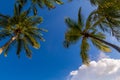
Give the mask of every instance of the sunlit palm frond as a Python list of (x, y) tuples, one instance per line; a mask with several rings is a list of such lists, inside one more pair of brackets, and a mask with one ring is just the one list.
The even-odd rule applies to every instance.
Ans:
[(37, 49), (40, 48), (40, 45), (34, 37), (29, 34), (30, 33), (25, 32), (24, 34), (26, 35), (24, 35), (32, 46)]
[(106, 39), (106, 35), (100, 32), (96, 32), (98, 31), (94, 32), (90, 32), (92, 33), (89, 33), (97, 38), (102, 39)]
[(68, 29), (66, 33), (65, 32), (65, 37), (64, 46), (69, 47), (69, 45), (76, 43), (81, 37), (83, 35), (80, 34), (82, 30), (81, 25), (79, 28), (79, 26), (76, 22), (69, 18), (66, 18), (65, 21), (68, 27)]
[[(93, 44), (94, 45), (99, 49), (105, 52), (111, 52), (110, 48), (105, 44), (97, 40), (98, 39), (91, 38), (91, 40)], [(99, 32), (95, 33), (91, 33), (91, 35), (97, 38), (104, 40), (106, 37), (103, 33)]]
[(82, 35), (81, 35), (79, 30), (75, 28), (70, 28), (65, 34), (65, 43), (66, 41), (68, 46), (77, 42), (78, 40), (79, 42), (79, 38), (80, 39)]
[(82, 60), (83, 63), (88, 65), (89, 63), (89, 56), (88, 55), (89, 45), (87, 41), (87, 38), (83, 37), (81, 45), (81, 52), (80, 53)]
[(101, 42), (94, 39), (91, 39), (91, 40), (93, 44), (94, 45), (99, 49), (104, 52), (111, 52), (111, 49), (106, 45)]

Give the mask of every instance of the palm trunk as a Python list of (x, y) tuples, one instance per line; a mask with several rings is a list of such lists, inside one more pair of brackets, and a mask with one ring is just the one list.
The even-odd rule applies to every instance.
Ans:
[(88, 36), (99, 41), (109, 46), (110, 46), (115, 49), (119, 52), (120, 52), (120, 47), (111, 43), (108, 42), (104, 40), (98, 38), (91, 35)]
[(0, 48), (0, 55), (4, 50), (5, 49), (17, 38), (17, 34), (16, 36), (14, 36), (4, 45)]

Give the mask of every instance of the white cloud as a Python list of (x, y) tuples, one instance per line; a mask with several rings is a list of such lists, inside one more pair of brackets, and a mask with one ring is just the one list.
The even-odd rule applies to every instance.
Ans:
[(77, 75), (78, 73), (77, 69), (76, 71), (73, 71), (69, 74), (72, 75)]
[(78, 70), (74, 71), (73, 70), (70, 74), (69, 80), (120, 80), (120, 60), (119, 59), (115, 59), (105, 58), (103, 59), (102, 59), (96, 62), (97, 61), (92, 61), (90, 62), (90, 66), (86, 66), (84, 65), (80, 66)]
[(99, 60), (105, 58), (109, 58), (109, 56), (107, 55), (105, 55), (107, 54), (101, 51), (98, 58)]

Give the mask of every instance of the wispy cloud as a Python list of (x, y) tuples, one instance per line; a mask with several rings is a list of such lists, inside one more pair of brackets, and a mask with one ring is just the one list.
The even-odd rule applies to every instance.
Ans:
[(69, 76), (70, 76), (68, 80), (120, 80), (120, 59), (112, 59), (107, 56), (103, 53), (101, 51), (100, 56), (100, 61), (99, 59), (96, 63), (96, 61), (92, 61), (90, 62), (90, 66), (88, 66), (84, 65), (80, 66), (78, 70), (72, 71), (71, 72)]

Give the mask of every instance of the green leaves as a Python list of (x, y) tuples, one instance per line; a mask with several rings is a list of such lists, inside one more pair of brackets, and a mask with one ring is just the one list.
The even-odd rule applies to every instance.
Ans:
[(99, 49), (104, 52), (111, 52), (111, 50), (108, 46), (101, 42), (95, 39), (91, 39), (93, 44), (94, 45)]
[(89, 64), (89, 56), (88, 55), (89, 45), (87, 41), (87, 38), (85, 37), (83, 37), (81, 44), (81, 49), (80, 53), (82, 60), (83, 63), (87, 65)]
[(32, 57), (32, 53), (31, 49), (30, 49), (27, 41), (26, 38), (23, 38), (23, 43), (24, 49), (26, 53), (26, 55), (29, 59), (30, 58)]
[[(66, 18), (65, 21), (68, 27), (67, 32), (66, 30), (65, 37), (64, 45), (67, 49), (69, 46), (69, 45), (74, 44), (80, 40), (81, 42), (80, 53), (82, 60), (83, 63), (87, 65), (89, 65), (89, 54), (88, 56), (89, 47), (90, 47), (88, 42), (87, 41), (91, 42), (90, 41), (96, 46), (94, 47), (96, 47), (100, 50), (106, 52), (111, 52), (111, 48), (110, 50), (109, 46), (115, 49), (119, 52), (120, 52), (120, 47), (110, 43), (106, 41), (105, 40), (106, 36), (101, 32), (98, 31), (101, 31), (97, 29), (100, 29), (96, 27), (99, 26), (104, 30), (102, 31), (106, 31), (110, 29), (107, 28), (104, 28), (103, 24), (100, 23), (108, 24), (106, 23), (109, 23), (105, 21), (105, 17), (100, 17), (99, 19), (98, 14), (99, 12), (95, 10), (96, 11), (91, 12), (89, 16), (88, 17), (85, 22), (86, 22), (84, 26), (83, 19), (82, 19), (83, 17), (81, 13), (81, 9), (80, 7), (78, 14), (78, 22), (75, 21), (69, 18)], [(113, 31), (114, 29), (113, 27), (112, 29), (110, 25), (110, 27)], [(111, 24), (113, 24), (112, 22)]]
[(23, 41), (21, 40), (19, 36), (18, 35), (19, 38), (17, 40), (17, 52), (16, 53), (18, 57), (20, 57), (20, 53), (22, 50), (23, 45)]
[(79, 28), (78, 24), (73, 20), (69, 18), (66, 18), (65, 21), (66, 23), (69, 28), (74, 28), (82, 30), (80, 29), (82, 28)]
[(83, 25), (84, 26), (83, 22), (82, 18), (83, 20), (82, 16), (83, 17), (81, 13), (81, 8), (80, 6), (78, 13), (78, 25), (81, 30), (82, 30)]
[(55, 3), (59, 5), (62, 5), (64, 3), (60, 0), (17, 0), (16, 3), (20, 8), (24, 7), (26, 3), (29, 3), (30, 1), (31, 6), (30, 4), (29, 8), (32, 9), (34, 15), (37, 15), (38, 13), (38, 8), (36, 7), (43, 8), (45, 6), (49, 9), (54, 9), (55, 7)]
[[(120, 12), (119, 14), (120, 8), (120, 3), (119, 5), (120, 1), (118, 0), (90, 0), (91, 2), (92, 3), (96, 5), (97, 6), (98, 6), (96, 10), (96, 14), (95, 12), (92, 17), (93, 17), (93, 21), (92, 22), (94, 23), (93, 26), (98, 26), (99, 24), (100, 29), (101, 29), (108, 32), (107, 30), (109, 30), (110, 34), (111, 32), (114, 33), (116, 32), (112, 29), (117, 28), (119, 29), (120, 25), (120, 18), (119, 20), (120, 16)], [(117, 36), (114, 37), (119, 38)], [(105, 28), (102, 27), (103, 25), (104, 27)], [(116, 33), (115, 35), (117, 35)]]
[[(0, 39), (8, 37), (10, 37), (10, 39), (5, 45), (4, 44), (2, 48), (5, 52), (4, 55), (7, 56), (8, 52), (9, 51), (11, 47), (9, 46), (14, 42), (15, 42), (16, 52), (17, 56), (20, 57), (20, 53), (23, 51), (25, 51), (25, 52), (27, 56), (27, 57), (31, 58), (32, 57), (32, 53), (31, 48), (39, 49), (40, 48), (40, 44), (39, 41), (45, 41), (44, 37), (43, 39), (42, 31), (47, 32), (47, 30), (42, 28), (39, 28), (38, 25), (39, 24), (43, 21), (42, 17), (38, 16), (29, 16), (30, 10), (30, 9), (23, 11), (22, 10), (23, 7), (20, 7), (20, 4), (16, 3), (18, 4), (15, 4), (14, 9), (14, 15), (10, 17), (11, 16), (8, 16), (0, 14), (0, 28), (1, 26), (0, 33)], [(15, 37), (14, 38), (14, 39), (11, 38)], [(21, 3), (22, 4), (25, 2)]]
[(65, 37), (64, 46), (66, 46), (66, 47), (77, 42), (82, 36), (81, 33), (82, 27), (79, 27), (77, 23), (71, 19), (70, 18), (66, 18), (65, 21), (69, 28), (65, 34)]
[(65, 42), (69, 43), (67, 44), (68, 46), (77, 42), (81, 37), (82, 35), (78, 32), (80, 31), (75, 31), (75, 29), (70, 29), (72, 30), (67, 31), (65, 35)]

